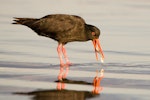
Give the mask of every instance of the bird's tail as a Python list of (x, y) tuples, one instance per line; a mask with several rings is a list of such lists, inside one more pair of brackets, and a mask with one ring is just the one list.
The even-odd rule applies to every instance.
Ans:
[(33, 18), (20, 18), (14, 17), (14, 21), (13, 19), (14, 22), (11, 24), (20, 24), (24, 25), (29, 26), (34, 23), (37, 19)]

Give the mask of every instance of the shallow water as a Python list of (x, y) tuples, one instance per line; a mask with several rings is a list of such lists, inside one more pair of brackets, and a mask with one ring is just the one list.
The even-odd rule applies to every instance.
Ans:
[[(95, 56), (93, 49), (92, 42), (90, 41), (84, 43), (78, 42), (68, 43), (66, 46), (68, 54), (70, 59), (74, 65), (71, 66), (68, 78), (79, 81), (81, 80), (85, 82), (92, 82), (95, 75), (95, 70), (103, 68), (105, 71), (103, 80), (101, 81), (101, 85), (103, 89), (99, 95), (89, 98), (91, 100), (124, 100), (128, 99), (139, 100), (149, 100), (150, 96), (150, 49), (150, 22), (150, 0), (137, 0), (135, 3), (135, 0), (116, 0), (112, 1), (104, 0), (78, 0), (74, 1), (66, 0), (61, 1), (51, 0), (52, 1), (47, 0), (43, 1), (37, 0), (1, 0), (0, 3), (0, 68), (0, 100), (9, 100), (10, 98), (14, 100), (20, 100), (20, 98), (24, 100), (32, 100), (34, 95), (24, 95), (12, 94), (16, 92), (26, 93), (33, 92), (38, 92), (39, 89), (43, 91), (56, 89), (57, 83), (54, 82), (57, 78), (59, 71), (59, 62), (56, 49), (58, 43), (48, 38), (37, 36), (33, 31), (26, 27), (19, 25), (11, 25), (13, 17), (35, 17), (39, 18), (44, 16), (44, 15), (56, 13), (64, 13), (78, 15), (84, 18), (86, 22), (95, 25), (101, 29), (101, 34), (100, 39), (102, 47), (104, 51), (105, 57), (105, 61), (102, 65), (100, 61), (96, 61)], [(91, 92), (94, 88), (90, 85), (74, 84), (67, 84), (65, 89), (70, 90)]]

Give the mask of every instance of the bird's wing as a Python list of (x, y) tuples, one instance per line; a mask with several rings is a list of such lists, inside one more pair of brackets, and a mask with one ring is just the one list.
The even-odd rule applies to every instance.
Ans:
[(50, 16), (46, 16), (44, 17), (32, 24), (32, 29), (36, 31), (36, 32), (40, 31), (38, 32), (42, 34), (43, 33), (45, 34), (54, 33), (58, 34), (56, 33), (61, 33), (66, 32), (73, 29), (75, 26), (76, 28), (76, 25), (80, 23), (80, 24), (84, 23), (84, 20), (81, 18), (76, 17), (78, 16), (72, 16), (68, 15), (64, 16), (60, 15), (48, 15)]

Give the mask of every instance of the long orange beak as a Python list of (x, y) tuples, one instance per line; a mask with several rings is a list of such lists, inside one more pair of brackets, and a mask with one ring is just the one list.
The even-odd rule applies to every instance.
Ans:
[(99, 39), (95, 39), (92, 41), (94, 46), (96, 56), (96, 60), (98, 60), (98, 53), (102, 54), (101, 55), (101, 61), (102, 63), (104, 59), (104, 55), (102, 49), (100, 45), (100, 43)]

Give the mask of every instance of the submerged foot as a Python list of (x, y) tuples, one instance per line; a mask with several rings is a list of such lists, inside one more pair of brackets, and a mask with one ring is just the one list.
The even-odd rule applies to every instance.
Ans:
[(69, 61), (65, 63), (67, 64), (65, 65), (69, 66), (72, 66), (73, 64)]
[(68, 67), (74, 65), (70, 62), (65, 63), (67, 64), (62, 63), (61, 62), (60, 67)]
[(61, 63), (60, 62), (60, 67), (65, 67), (66, 65), (67, 64)]

